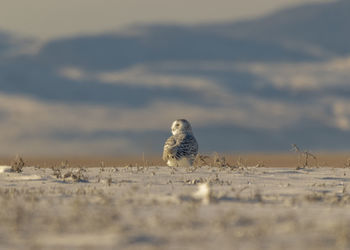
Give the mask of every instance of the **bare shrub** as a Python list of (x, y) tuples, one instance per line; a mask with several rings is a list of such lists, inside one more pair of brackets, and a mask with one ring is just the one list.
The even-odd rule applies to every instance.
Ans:
[(20, 173), (23, 172), (23, 168), (25, 165), (25, 164), (22, 158), (21, 158), (18, 154), (12, 162), (11, 165), (11, 171), (14, 172)]
[(247, 168), (247, 165), (241, 157), (238, 157), (238, 161), (237, 159), (236, 164), (237, 168), (243, 169)]
[(61, 163), (61, 167), (62, 169), (69, 168), (70, 168), (70, 164), (68, 160), (63, 161)]
[(51, 167), (52, 171), (53, 171), (53, 175), (58, 179), (62, 179), (64, 175), (62, 172), (62, 170), (70, 167), (70, 165), (68, 161), (66, 160), (61, 162), (60, 166), (55, 166)]
[(350, 158), (348, 158), (346, 163), (345, 164), (344, 163), (345, 167), (350, 168)]
[(99, 168), (100, 173), (105, 171), (105, 166), (104, 161), (101, 161), (100, 164), (100, 170)]
[(145, 154), (143, 151), (142, 156), (143, 167), (148, 167), (149, 166), (148, 162), (145, 158)]
[(194, 166), (199, 167), (211, 165), (210, 164), (208, 160), (210, 160), (210, 156), (204, 155), (198, 153), (196, 156), (195, 160), (194, 161)]
[[(304, 167), (309, 167), (309, 158), (311, 157), (315, 162), (317, 167), (318, 165), (318, 160), (316, 156), (308, 151), (309, 150), (301, 150), (296, 144), (292, 144), (292, 150), (298, 153), (298, 165), (297, 169), (306, 168)], [(302, 162), (302, 160), (304, 157), (304, 162)]]
[(113, 182), (112, 178), (110, 175), (107, 179), (107, 185), (110, 186), (111, 186), (111, 185)]
[(213, 165), (216, 167), (230, 167), (230, 166), (227, 162), (225, 156), (220, 156), (216, 151), (214, 154), (213, 161)]
[(54, 166), (51, 168), (53, 172), (53, 174), (57, 179), (61, 179), (62, 177), (62, 172), (60, 167), (56, 167)]
[(82, 168), (77, 169), (79, 170), (70, 170), (63, 175), (64, 180), (68, 178), (70, 178), (75, 182), (86, 182), (88, 181), (88, 177), (85, 175), (84, 174), (86, 171), (86, 169)]
[(67, 161), (65, 163), (61, 163), (61, 166), (57, 167), (52, 167), (53, 175), (58, 179), (62, 179), (63, 181), (67, 181), (65, 180), (70, 179), (74, 181), (75, 182), (88, 182), (88, 177), (84, 174), (86, 171), (87, 170), (83, 168), (75, 169), (68, 169), (64, 172), (63, 170), (66, 169), (67, 165), (68, 167), (69, 165)]

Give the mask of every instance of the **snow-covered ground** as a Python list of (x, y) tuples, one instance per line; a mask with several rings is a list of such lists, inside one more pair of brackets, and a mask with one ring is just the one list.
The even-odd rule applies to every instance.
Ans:
[(58, 169), (54, 171), (48, 168), (25, 167), (23, 173), (13, 173), (5, 166), (0, 166), (0, 249), (205, 249), (242, 249), (246, 250), (259, 249), (350, 249), (350, 168), (311, 168), (296, 170), (292, 168), (274, 168), (250, 167), (233, 169), (212, 167), (190, 168), (171, 168), (162, 166), (109, 168), (87, 168), (83, 170)]

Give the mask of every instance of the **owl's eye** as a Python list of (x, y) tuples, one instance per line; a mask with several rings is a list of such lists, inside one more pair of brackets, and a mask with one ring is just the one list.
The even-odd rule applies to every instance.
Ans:
[(177, 127), (179, 127), (179, 124), (174, 125)]

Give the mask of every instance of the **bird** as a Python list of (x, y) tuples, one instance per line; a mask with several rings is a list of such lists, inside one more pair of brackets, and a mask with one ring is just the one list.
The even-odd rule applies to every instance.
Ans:
[(177, 119), (172, 123), (171, 128), (172, 135), (166, 141), (164, 145), (163, 154), (163, 159), (167, 164), (167, 165), (171, 167), (185, 166), (192, 166), (196, 157), (198, 153), (198, 144), (193, 134), (191, 124), (185, 119)]

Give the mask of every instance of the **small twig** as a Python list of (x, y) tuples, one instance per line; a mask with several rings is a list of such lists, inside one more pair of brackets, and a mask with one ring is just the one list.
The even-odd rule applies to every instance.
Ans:
[(298, 153), (298, 165), (297, 169), (300, 169), (301, 162), (303, 155), (305, 156), (305, 160), (302, 166), (304, 168), (309, 166), (309, 157), (313, 158), (315, 160), (316, 164), (317, 167), (318, 165), (318, 160), (316, 156), (308, 151), (309, 150), (301, 150), (296, 144), (292, 144), (292, 150)]

